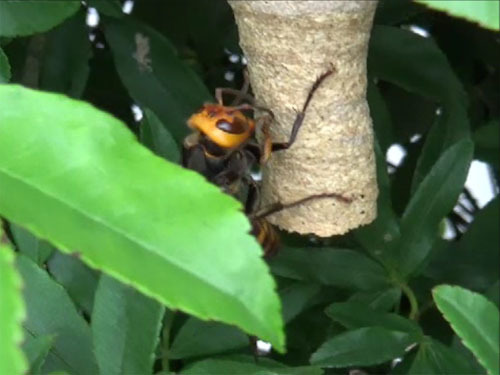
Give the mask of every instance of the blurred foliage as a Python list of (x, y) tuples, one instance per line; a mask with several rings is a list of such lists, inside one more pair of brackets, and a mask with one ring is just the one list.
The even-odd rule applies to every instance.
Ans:
[[(379, 187), (378, 216), (374, 223), (341, 237), (318, 239), (282, 233), (282, 251), (269, 263), (283, 307), (288, 353), (271, 352), (268, 358), (254, 359), (249, 338), (236, 326), (204, 320), (162, 307), (171, 286), (198, 300), (208, 295), (180, 279), (170, 285), (156, 285), (166, 279), (156, 269), (154, 252), (141, 250), (141, 258), (92, 258), (92, 263), (128, 282), (150, 297), (85, 265), (80, 258), (69, 256), (24, 229), (57, 221), (45, 211), (38, 213), (36, 226), (29, 216), (5, 226), (23, 282), (27, 311), (23, 349), (32, 374), (63, 370), (70, 374), (142, 372), (164, 374), (335, 374), (353, 370), (369, 374), (463, 374), (495, 372), (491, 330), (483, 322), (498, 324), (499, 242), (499, 197), (482, 207), (464, 186), (471, 160), (481, 160), (487, 165), (495, 195), (499, 184), (500, 70), (500, 38), (497, 32), (408, 0), (380, 0), (375, 18), (368, 59), (368, 99), (376, 136), (377, 175)], [(122, 13), (122, 0), (90, 0), (81, 5), (37, 5), (23, 14), (15, 1), (7, 0), (0, 3), (0, 83), (11, 82), (41, 90), (61, 93), (90, 103), (124, 122), (146, 148), (172, 163), (180, 162), (182, 141), (189, 130), (185, 125), (186, 117), (204, 102), (211, 100), (215, 87), (241, 88), (245, 63), (231, 9), (225, 0), (172, 0), (154, 3), (136, 0), (131, 14)], [(192, 265), (197, 272), (215, 279), (224, 252), (235, 252), (223, 244), (231, 228), (212, 238), (210, 229), (203, 233), (215, 252), (204, 256), (194, 241), (197, 225), (181, 233), (199, 263)], [(135, 204), (182, 204), (180, 197), (193, 174), (171, 169), (172, 189), (158, 192), (152, 171), (150, 196)], [(476, 1), (431, 2), (446, 6), (449, 14), (463, 16), (494, 28), (481, 14)], [(189, 206), (194, 220), (221, 216), (217, 205), (200, 206), (208, 199), (192, 194), (198, 205)], [(48, 137), (44, 147), (69, 163), (72, 155), (63, 138)], [(387, 165), (386, 153), (393, 144), (401, 145), (407, 153), (399, 165)], [(158, 235), (152, 229), (155, 217), (136, 225), (137, 236)], [(117, 189), (134, 181), (109, 176), (101, 182)], [(43, 132), (26, 125), (16, 139), (23, 141)], [(242, 288), (259, 282), (251, 276), (232, 275)], [(39, 183), (44, 182), (44, 172), (56, 174), (55, 165), (39, 165)], [(90, 6), (98, 10), (99, 22), (91, 26), (86, 23)], [(14, 315), (2, 315), (0, 325), (16, 330)], [(13, 188), (9, 197), (0, 196), (0, 207), (23, 195)], [(128, 156), (126, 148), (108, 160), (109, 164)], [(44, 125), (47, 135), (57, 124), (57, 115), (52, 114), (50, 126)], [(454, 284), (470, 290), (436, 287), (442, 283)], [(88, 133), (88, 142), (98, 142), (100, 135)], [(123, 203), (111, 197), (101, 205)], [(173, 248), (178, 244), (173, 236), (165, 243)], [(12, 154), (22, 149), (19, 145), (10, 145)], [(20, 291), (10, 291), (8, 296), (14, 300)], [(235, 291), (231, 298), (244, 299)], [(462, 10), (448, 8), (459, 3)], [(104, 168), (97, 161), (91, 168)], [(78, 228), (70, 228), (76, 239)], [(105, 249), (109, 242), (96, 243)], [(215, 297), (206, 302), (218, 305)], [(205, 315), (190, 309), (195, 316)]]

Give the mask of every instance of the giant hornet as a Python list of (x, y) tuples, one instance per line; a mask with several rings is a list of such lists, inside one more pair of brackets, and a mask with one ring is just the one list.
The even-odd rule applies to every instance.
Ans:
[[(311, 87), (301, 111), (297, 113), (288, 142), (272, 142), (269, 131), (269, 125), (275, 118), (270, 110), (256, 105), (253, 97), (247, 94), (248, 84), (248, 76), (245, 80), (244, 89), (236, 90), (225, 88), (217, 88), (215, 94), (217, 103), (206, 103), (188, 119), (187, 124), (194, 131), (185, 138), (183, 146), (183, 165), (204, 175), (208, 180), (221, 187), (225, 192), (242, 200), (245, 206), (245, 212), (252, 224), (252, 233), (263, 248), (265, 257), (271, 257), (276, 251), (279, 244), (279, 238), (275, 229), (265, 218), (270, 215), (287, 208), (299, 205), (311, 200), (325, 198), (334, 198), (350, 204), (351, 199), (336, 193), (329, 193), (313, 195), (288, 204), (278, 202), (262, 209), (258, 209), (260, 193), (259, 186), (251, 174), (256, 165), (265, 163), (272, 152), (285, 150), (293, 145), (305, 117), (306, 111), (315, 92), (324, 80), (335, 72), (332, 68), (318, 77)], [(223, 94), (230, 94), (236, 97), (233, 103), (227, 107), (223, 102)], [(254, 136), (257, 127), (261, 128), (264, 139), (260, 146)], [(244, 114), (249, 111), (254, 112), (259, 111), (264, 114), (257, 118), (252, 118)], [(247, 103), (238, 104), (239, 100), (246, 100)]]

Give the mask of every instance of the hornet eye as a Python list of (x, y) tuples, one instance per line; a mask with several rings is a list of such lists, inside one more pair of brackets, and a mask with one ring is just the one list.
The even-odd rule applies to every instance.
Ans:
[(242, 134), (246, 132), (247, 128), (246, 123), (236, 118), (232, 123), (225, 120), (221, 120), (217, 121), (216, 126), (219, 129), (225, 132), (232, 134)]

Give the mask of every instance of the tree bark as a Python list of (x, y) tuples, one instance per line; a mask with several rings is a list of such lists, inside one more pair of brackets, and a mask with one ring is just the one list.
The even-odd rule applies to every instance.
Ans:
[(290, 149), (273, 153), (263, 172), (261, 207), (278, 201), (285, 204), (316, 194), (336, 193), (352, 199), (352, 203), (345, 203), (333, 198), (319, 199), (279, 212), (269, 217), (271, 222), (286, 230), (323, 236), (342, 234), (351, 229), (372, 222), (376, 216), (377, 189), (372, 125), (366, 98), (366, 62), (368, 43), (376, 1), (246, 1), (234, 0), (229, 2), (233, 9), (239, 30), (240, 44), (247, 58), (251, 84), (258, 104), (272, 110), (277, 119), (270, 128), (273, 141), (282, 142), (288, 139), (297, 110), (301, 109), (311, 86), (317, 77), (332, 67), (336, 72), (326, 79), (313, 97), (296, 141)]

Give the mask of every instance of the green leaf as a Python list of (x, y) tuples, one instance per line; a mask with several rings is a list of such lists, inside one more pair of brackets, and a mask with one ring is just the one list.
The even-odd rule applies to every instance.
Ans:
[(259, 358), (257, 362), (254, 357), (244, 356), (229, 356), (212, 359), (203, 360), (190, 365), (179, 374), (184, 375), (205, 375), (209, 374), (226, 375), (322, 375), (323, 371), (319, 367), (313, 366), (288, 367), (280, 363), (267, 358)]
[(272, 270), (277, 275), (293, 279), (317, 282), (321, 284), (353, 289), (370, 290), (381, 289), (388, 285), (388, 280), (384, 269), (379, 265), (361, 253), (350, 250), (327, 248), (287, 248), (282, 249), (278, 255), (269, 262)]
[(473, 153), (473, 144), (470, 140), (466, 139), (450, 147), (440, 158), (422, 182), (408, 204), (401, 220), (401, 238), (395, 249), (398, 262), (399, 272), (407, 276), (420, 266), (429, 253), (438, 233), (438, 226), (441, 221), (453, 208), (464, 185)]
[(325, 311), (328, 316), (350, 330), (360, 328), (377, 326), (394, 331), (400, 331), (412, 335), (415, 340), (421, 340), (423, 337), (423, 333), (420, 327), (416, 323), (397, 314), (378, 311), (360, 303), (349, 302), (331, 304)]
[(27, 333), (25, 342), (23, 344), (23, 349), (27, 357), (30, 364), (29, 374), (41, 374), (41, 369), (47, 357), (52, 346), (54, 341), (54, 336), (46, 335), (40, 336), (36, 338)]
[(28, 0), (19, 1), (17, 0), (4, 0), (0, 2), (0, 36), (23, 36), (46, 31), (54, 27), (73, 14), (80, 8), (81, 4), (77, 1), (50, 1)]
[(102, 270), (172, 308), (181, 309), (203, 319), (214, 319), (237, 325), (247, 332), (272, 343), (279, 350), (283, 350), (282, 320), (273, 281), (261, 256), (261, 251), (255, 239), (248, 234), (250, 226), (238, 202), (207, 182), (202, 176), (159, 158), (141, 146), (121, 122), (88, 105), (59, 95), (43, 93), (9, 85), (0, 87), (0, 198), (0, 213), (14, 222), (20, 223), (41, 238), (50, 239), (61, 251), (79, 254), (84, 262)]
[(389, 249), (396, 243), (400, 236), (400, 227), (398, 219), (392, 207), (390, 185), (385, 154), (382, 151), (377, 141), (375, 141), (375, 150), (377, 174), (377, 181), (379, 190), (379, 194), (377, 200), (377, 218), (370, 224), (357, 229), (354, 233), (356, 240), (373, 256), (379, 259), (386, 259), (390, 254)]
[(433, 298), (438, 308), (456, 333), (463, 341), (465, 346), (469, 348), (474, 354), (480, 363), (487, 369), (488, 373), (492, 375), (500, 373), (500, 366), (498, 360), (500, 356), (500, 331), (499, 312), (495, 305), (483, 296), (460, 287), (446, 285), (442, 285), (433, 289)]
[(3, 51), (1, 47), (0, 50), (0, 84), (9, 82), (11, 77), (11, 72), (9, 62), (7, 57)]
[(412, 190), (414, 191), (444, 151), (459, 140), (469, 135), (469, 125), (467, 113), (467, 97), (464, 89), (460, 81), (456, 76), (445, 55), (434, 41), (430, 38), (424, 38), (410, 31), (397, 27), (381, 26), (377, 25), (373, 29), (370, 40), (368, 67), (370, 74), (382, 80), (393, 83), (410, 92), (418, 94), (437, 102), (442, 105), (441, 115), (437, 116), (436, 122), (427, 138), (426, 143), (413, 178)]
[(373, 309), (383, 311), (390, 311), (401, 298), (401, 289), (398, 287), (393, 287), (384, 290), (371, 292), (357, 292), (351, 295), (348, 302), (354, 302), (361, 303), (370, 307)]
[(15, 224), (11, 223), (10, 227), (17, 249), (22, 253), (28, 257), (33, 261), (39, 265), (43, 265), (51, 255), (55, 249), (47, 242), (39, 239), (27, 230)]
[(137, 23), (128, 18), (118, 20), (109, 18), (104, 20), (106, 38), (112, 50), (118, 72), (133, 99), (142, 107), (150, 108), (167, 128), (176, 140), (180, 144), (189, 131), (185, 123), (188, 117), (205, 102), (211, 100), (211, 96), (199, 78), (178, 56), (174, 48), (166, 38), (154, 30), (142, 24)]
[(495, 30), (500, 30), (500, 5), (499, 1), (483, 0), (466, 1), (460, 0), (416, 0), (416, 2), (423, 4), (433, 9), (443, 11), (452, 16), (466, 19), (466, 20), (477, 23), (483, 27)]
[(411, 336), (399, 331), (393, 331), (378, 327), (371, 327), (357, 329), (340, 334), (326, 341), (312, 356), (310, 361), (312, 364), (324, 367), (333, 367), (337, 368), (355, 366), (368, 366), (383, 363), (404, 355), (406, 348), (413, 343)]
[(49, 260), (47, 265), (50, 273), (57, 282), (63, 286), (76, 305), (89, 315), (91, 314), (93, 307), (95, 290), (96, 290), (99, 277), (99, 273), (88, 267), (80, 260), (74, 256), (56, 252)]
[(92, 316), (92, 328), (95, 351), (99, 368), (101, 374), (152, 374), (155, 349), (159, 340), (159, 335), (164, 308), (157, 302), (141, 294), (134, 289), (119, 282), (108, 276), (103, 276), (100, 280), (95, 299), (95, 306)]
[(402, 363), (397, 366), (393, 371), (394, 374), (421, 375), (440, 375), (444, 374), (455, 375), (463, 375), (478, 374), (468, 361), (457, 352), (435, 340), (428, 338), (420, 344), (415, 355), (410, 354), (405, 357)]
[[(206, 322), (190, 317), (180, 329), (173, 341), (169, 353), (169, 357), (173, 359), (181, 359), (225, 353), (249, 346), (250, 344), (249, 337), (240, 330), (235, 327), (215, 322)], [(279, 294), (282, 301), (284, 322), (288, 322), (297, 316), (308, 304), (313, 296), (319, 292), (320, 286), (316, 284), (297, 282), (294, 282), (279, 289)]]
[[(367, 94), (367, 100), (370, 108), (370, 112), (376, 137), (381, 150), (381, 154), (385, 154), (390, 146), (394, 143), (393, 126), (392, 120), (386, 103), (377, 85), (375, 84), (373, 79), (370, 79), (368, 83)], [(387, 169), (386, 165), (384, 157), (384, 167)]]
[(89, 67), (88, 62), (92, 54), (86, 21), (86, 14), (82, 11), (67, 20), (47, 34), (44, 46), (44, 54), (40, 76), (40, 89), (64, 93), (72, 97), (77, 98), (81, 97), (86, 85), (89, 74)]
[(292, 320), (308, 307), (313, 297), (317, 295), (321, 289), (320, 285), (312, 283), (293, 282), (279, 289), (279, 294), (282, 301), (282, 308), (284, 320), (287, 323)]
[(171, 345), (169, 355), (170, 359), (182, 359), (201, 356), (207, 356), (227, 352), (249, 346), (250, 342), (248, 336), (235, 327), (215, 322), (205, 322), (195, 318), (189, 318), (176, 335)]
[(150, 110), (146, 108), (144, 111), (144, 116), (140, 126), (140, 142), (143, 144), (156, 154), (174, 163), (179, 163), (181, 158), (178, 146), (169, 132), (156, 115)]
[(15, 255), (13, 251), (8, 245), (4, 244), (3, 233), (0, 220), (0, 327), (1, 336), (0, 345), (0, 374), (22, 375), (29, 367), (21, 349), (21, 343), (23, 339), (22, 321), (25, 319), (26, 314), (21, 291), (22, 286), (21, 279), (14, 266)]
[(425, 271), (426, 275), (440, 282), (459, 285), (477, 291), (483, 292), (498, 280), (500, 271), (498, 265), (500, 261), (498, 246), (500, 239), (498, 228), (500, 221), (500, 197), (497, 196), (475, 215), (474, 219), (467, 231), (458, 241), (443, 249), (436, 251)]
[(90, 328), (75, 308), (65, 290), (48, 276), (47, 273), (25, 256), (19, 255), (16, 262), (18, 269), (22, 276), (24, 284), (23, 292), (27, 308), (27, 319), (23, 325), (30, 339), (36, 339), (42, 336), (50, 335), (54, 337), (54, 343), (42, 368), (43, 372), (58, 371), (67, 371), (72, 374), (97, 374), (97, 367), (92, 349), (91, 333)]

